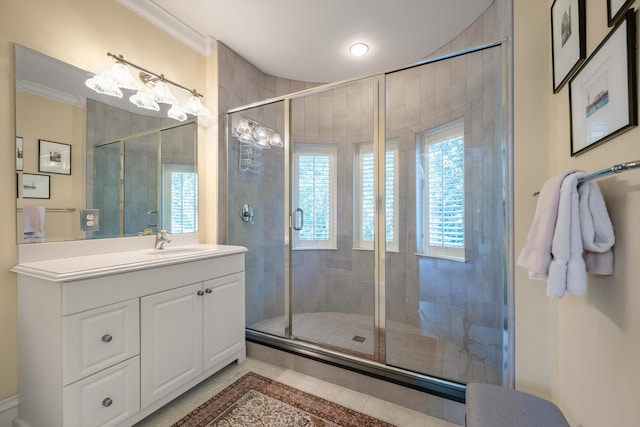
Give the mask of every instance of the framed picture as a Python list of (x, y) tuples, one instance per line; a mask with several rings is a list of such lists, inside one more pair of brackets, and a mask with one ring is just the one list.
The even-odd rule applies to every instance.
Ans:
[(39, 172), (70, 175), (71, 173), (71, 145), (48, 141), (40, 139), (39, 142)]
[(22, 178), (23, 198), (44, 199), (50, 199), (50, 176), (46, 175), (22, 173)]
[(635, 11), (629, 10), (625, 16), (596, 49), (569, 83), (571, 139), (571, 155), (576, 156), (628, 130), (637, 125), (636, 66), (635, 43)]
[(586, 58), (586, 23), (585, 0), (554, 0), (551, 9), (552, 51), (553, 92), (558, 93), (561, 89), (574, 74)]
[(625, 16), (625, 10), (632, 4), (634, 0), (607, 0), (607, 8), (608, 26), (611, 27), (615, 25), (621, 18)]
[(18, 171), (22, 171), (23, 169), (23, 138), (21, 137), (16, 137), (16, 170)]

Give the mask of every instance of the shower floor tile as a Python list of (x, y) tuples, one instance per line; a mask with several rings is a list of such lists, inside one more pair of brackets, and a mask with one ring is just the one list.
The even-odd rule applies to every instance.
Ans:
[[(386, 327), (387, 349), (386, 357), (387, 364), (413, 371), (464, 383), (473, 382), (485, 382), (498, 384), (500, 376), (497, 370), (492, 366), (490, 354), (486, 351), (482, 358), (473, 353), (473, 345), (465, 349), (446, 339), (432, 335), (419, 328), (399, 322), (387, 321)], [(369, 356), (374, 355), (374, 336), (373, 317), (368, 315), (328, 312), (293, 314), (292, 336), (321, 345), (343, 348), (349, 351)], [(266, 319), (248, 327), (252, 329), (277, 336), (284, 336), (285, 321), (283, 316)], [(365, 340), (354, 340), (354, 337), (360, 337)]]

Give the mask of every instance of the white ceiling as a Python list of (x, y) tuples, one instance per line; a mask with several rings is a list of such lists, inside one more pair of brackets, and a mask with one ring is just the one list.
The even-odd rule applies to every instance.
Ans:
[[(419, 62), (459, 34), (484, 12), (493, 0), (117, 0), (121, 3), (202, 53), (209, 54), (211, 39), (220, 41), (265, 73), (279, 77), (310, 82), (332, 82), (383, 71)], [(362, 57), (353, 57), (348, 48), (355, 42), (363, 42), (369, 45), (370, 51)]]

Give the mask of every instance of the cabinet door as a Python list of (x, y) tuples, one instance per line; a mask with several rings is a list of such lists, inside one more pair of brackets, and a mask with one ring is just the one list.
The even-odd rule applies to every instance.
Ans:
[(245, 292), (244, 273), (238, 273), (210, 280), (204, 282), (204, 334), (203, 338), (204, 352), (204, 371), (208, 370), (235, 353), (245, 348)]
[(202, 283), (198, 283), (141, 298), (141, 404), (143, 408), (199, 375), (202, 371)]

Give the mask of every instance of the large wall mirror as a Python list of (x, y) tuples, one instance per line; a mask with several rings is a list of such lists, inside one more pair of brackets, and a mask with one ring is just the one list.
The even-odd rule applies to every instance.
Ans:
[(19, 244), (145, 235), (162, 228), (171, 233), (186, 233), (198, 231), (198, 219), (196, 143), (197, 125), (194, 118), (179, 122), (166, 116), (167, 105), (157, 112), (141, 109), (130, 103), (127, 95), (117, 98), (94, 92), (85, 86), (85, 81), (93, 74), (19, 45), (15, 45), (16, 105), (17, 240)]

